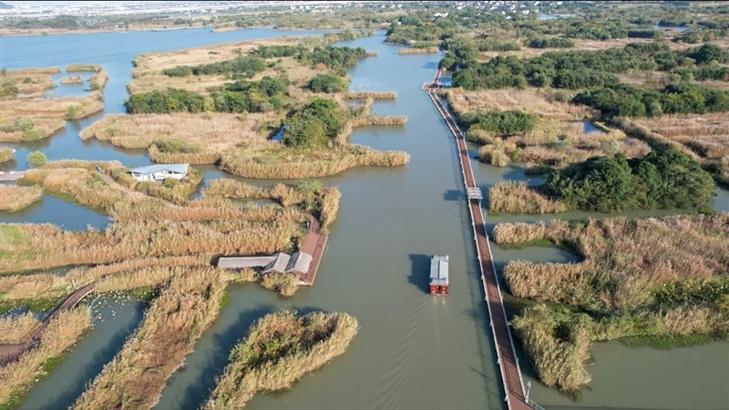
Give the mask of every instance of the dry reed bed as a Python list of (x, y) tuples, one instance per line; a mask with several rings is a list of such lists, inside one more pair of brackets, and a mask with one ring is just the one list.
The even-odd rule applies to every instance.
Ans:
[(13, 239), (0, 241), (0, 249), (13, 257), (0, 259), (0, 271), (40, 269), (56, 266), (87, 264), (112, 263), (128, 259), (190, 255), (248, 254), (269, 253), (291, 249), (292, 245), (304, 232), (300, 224), (305, 219), (299, 209), (243, 209), (225, 198), (205, 198), (180, 206), (127, 189), (119, 185), (112, 186), (94, 172), (81, 168), (44, 168), (27, 172), (25, 180), (41, 184), (45, 189), (67, 196), (82, 204), (103, 210), (114, 217), (115, 221), (105, 232), (63, 232), (50, 225), (6, 225), (3, 232), (8, 231), (7, 237)]
[(729, 212), (715, 215), (680, 216), (634, 220), (614, 218), (571, 224), (563, 221), (532, 224), (498, 224), (494, 229), (494, 241), (501, 245), (513, 245), (546, 239), (557, 244), (570, 244), (585, 260), (579, 264), (559, 264), (547, 265), (522, 261), (514, 261), (507, 264), (504, 273), (511, 292), (517, 297), (530, 298), (546, 302), (555, 302), (578, 306), (588, 310), (605, 312), (632, 309), (652, 303), (652, 291), (661, 284), (690, 279), (706, 279), (729, 274)]
[(394, 91), (384, 91), (380, 92), (370, 91), (350, 91), (344, 93), (343, 98), (346, 100), (364, 100), (370, 98), (374, 100), (392, 100), (396, 99), (397, 95)]
[(652, 118), (630, 119), (620, 119), (624, 124), (651, 143), (669, 145), (694, 157), (706, 168), (714, 171), (720, 181), (729, 184), (729, 123), (726, 119), (725, 113), (714, 113), (712, 114), (696, 114), (666, 115)]
[(444, 92), (451, 109), (460, 116), (470, 112), (487, 111), (510, 111), (517, 110), (529, 113), (543, 119), (566, 121), (574, 121), (596, 116), (596, 112), (587, 107), (559, 101), (545, 91), (533, 88), (520, 89), (512, 88), (489, 90), (466, 91), (460, 88), (453, 88)]
[(242, 148), (225, 154), (220, 165), (221, 169), (235, 175), (252, 178), (271, 178), (294, 179), (319, 177), (335, 175), (356, 167), (391, 167), (402, 166), (409, 162), (409, 154), (399, 151), (377, 151), (364, 146), (349, 144), (347, 145), (337, 145), (330, 149), (295, 149), (287, 148), (281, 145), (258, 149)]
[[(231, 81), (229, 77), (222, 75), (202, 75), (175, 77), (166, 76), (163, 71), (167, 69), (179, 66), (193, 66), (230, 60), (249, 53), (259, 46), (282, 45), (295, 45), (301, 42), (301, 38), (291, 37), (281, 37), (279, 38), (249, 41), (162, 52), (147, 53), (137, 56), (134, 61), (135, 65), (132, 75), (132, 80), (127, 87), (130, 93), (144, 92), (169, 88), (183, 89), (204, 94), (207, 94), (210, 88), (219, 86)], [(332, 71), (324, 66), (311, 67), (307, 64), (290, 57), (264, 59), (273, 65), (251, 78), (257, 80), (267, 75), (275, 77), (280, 72), (284, 72), (290, 81), (297, 85), (303, 85), (318, 73)]]
[[(83, 118), (103, 110), (103, 100), (100, 91), (94, 91), (87, 95), (78, 97), (50, 98), (28, 98), (0, 99), (0, 124), (4, 124), (0, 129), (0, 142), (17, 142), (37, 140), (47, 138), (64, 127), (67, 119), (78, 119)], [(30, 124), (20, 124), (30, 120)]]
[(632, 158), (642, 156), (650, 151), (650, 147), (638, 139), (627, 137), (622, 131), (615, 129), (605, 132), (585, 133), (582, 119), (596, 117), (596, 112), (586, 107), (563, 102), (557, 97), (539, 89), (528, 88), (523, 90), (513, 88), (494, 90), (467, 91), (457, 88), (444, 91), (451, 109), (460, 117), (470, 113), (481, 112), (521, 111), (534, 115), (537, 119), (533, 129), (522, 134), (502, 137), (474, 128), (468, 131), (468, 138), (483, 145), (479, 151), (479, 156), (482, 161), (495, 166), (505, 166), (514, 161), (530, 164), (542, 164), (560, 166), (583, 161), (591, 157), (611, 155), (619, 151)]
[[(245, 114), (207, 113), (197, 114), (178, 113), (168, 114), (108, 115), (83, 130), (80, 135), (83, 140), (94, 138), (109, 142), (118, 147), (133, 149), (148, 149), (154, 157), (186, 155), (187, 162), (193, 163), (210, 164), (218, 160), (224, 151), (233, 148), (237, 145), (256, 141), (264, 143), (267, 137), (258, 131), (265, 123), (279, 119), (276, 113), (249, 113)], [(181, 141), (187, 152), (163, 153), (153, 144), (161, 140)]]
[(226, 281), (222, 272), (210, 268), (191, 271), (181, 271), (170, 279), (169, 283), (146, 311), (143, 322), (113, 360), (109, 362), (74, 404), (74, 409), (127, 408), (151, 408), (158, 400), (168, 377), (183, 364), (185, 358), (192, 350), (195, 343), (217, 316), (221, 308)]
[(41, 323), (33, 313), (25, 313), (25, 314), (10, 316), (6, 316), (0, 317), (0, 345), (5, 344), (17, 344), (24, 343), (31, 332)]
[(351, 127), (356, 128), (356, 127), (379, 126), (405, 126), (407, 122), (407, 116), (376, 116), (366, 115), (355, 118), (351, 121)]
[(16, 70), (7, 70), (0, 73), (0, 82), (12, 82), (14, 86), (18, 89), (18, 97), (22, 97), (29, 98), (42, 96), (46, 91), (54, 87), (52, 76), (60, 72), (60, 67), (47, 67), (43, 68), (31, 68)]
[(468, 136), (472, 140), (485, 144), (479, 150), (479, 156), (481, 160), (495, 166), (505, 166), (512, 160), (532, 165), (543, 164), (561, 167), (570, 164), (584, 161), (592, 157), (613, 155), (620, 152), (631, 158), (645, 156), (650, 150), (650, 146), (641, 140), (626, 136), (622, 131), (614, 129), (606, 133), (602, 132), (584, 133), (582, 122), (566, 122), (554, 120), (537, 120), (536, 126), (531, 130), (521, 135), (510, 136), (503, 138), (491, 135), (478, 129), (469, 130)]
[(291, 388), (300, 377), (321, 367), (334, 358), (343, 354), (358, 331), (358, 324), (355, 318), (345, 313), (330, 313), (316, 312), (298, 317), (293, 311), (265, 315), (251, 327), (246, 338), (233, 349), (230, 356), (230, 363), (226, 368), (210, 398), (203, 408), (210, 409), (241, 409), (258, 392), (274, 392)]
[[(494, 240), (501, 245), (519, 245), (546, 239), (556, 244), (569, 244), (585, 259), (581, 263), (565, 264), (512, 261), (507, 264), (504, 275), (510, 290), (517, 297), (538, 302), (519, 313), (513, 323), (543, 383), (570, 392), (577, 392), (591, 381), (587, 370), (592, 342), (632, 337), (667, 337), (709, 335), (725, 335), (729, 330), (729, 317), (720, 302), (726, 298), (726, 288), (721, 285), (729, 273), (729, 213), (714, 215), (680, 216), (634, 220), (619, 218), (570, 224), (563, 221), (533, 224), (514, 223), (497, 225), (494, 229)], [(684, 287), (698, 293), (684, 295), (675, 289)], [(716, 295), (708, 288), (717, 288)]]
[(314, 183), (312, 188), (309, 184), (302, 184), (291, 186), (279, 183), (269, 187), (259, 187), (232, 179), (219, 179), (212, 182), (205, 191), (205, 196), (220, 196), (244, 200), (267, 199), (275, 201), (284, 207), (296, 206), (315, 215), (319, 219), (322, 229), (326, 230), (336, 218), (341, 194), (337, 188), (322, 186), (318, 183)]
[(526, 182), (520, 182), (510, 181), (495, 184), (489, 189), (488, 196), (489, 211), (494, 212), (517, 213), (532, 213), (539, 214), (564, 212), (568, 210), (567, 206), (564, 202), (552, 199), (534, 189), (529, 187)]
[(84, 79), (80, 76), (68, 76), (70, 77), (65, 77), (60, 80), (60, 84), (67, 85), (82, 84)]
[(0, 395), (0, 407), (7, 408), (15, 408), (20, 404), (32, 385), (40, 379), (48, 374), (47, 364), (50, 364), (57, 360), (70, 348), (79, 341), (81, 337), (91, 326), (91, 316), (89, 307), (81, 307), (60, 312), (51, 320), (43, 332), (38, 345), (24, 353), (17, 361), (9, 363), (0, 368)]
[(42, 190), (37, 187), (29, 187), (12, 185), (0, 184), (0, 212), (15, 212), (26, 208), (42, 198)]
[(400, 49), (399, 54), (402, 55), (425, 54), (433, 54), (438, 53), (439, 50), (438, 47), (429, 47), (425, 48), (406, 48)]
[[(81, 266), (71, 269), (64, 275), (43, 272), (37, 273), (0, 276), (0, 300), (17, 301), (45, 298), (61, 299), (81, 287), (96, 282), (96, 291), (101, 292), (116, 290), (115, 285), (122, 289), (131, 289), (144, 286), (137, 286), (126, 280), (149, 270), (175, 267), (198, 268), (210, 266), (210, 258), (205, 256), (179, 256), (179, 257), (131, 259), (116, 263), (96, 265), (92, 267)], [(139, 278), (144, 281), (148, 278)]]

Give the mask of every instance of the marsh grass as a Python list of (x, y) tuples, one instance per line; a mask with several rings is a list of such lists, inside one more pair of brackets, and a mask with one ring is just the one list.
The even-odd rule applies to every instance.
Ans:
[(230, 354), (230, 361), (204, 408), (209, 409), (241, 409), (257, 392), (269, 393), (291, 388), (295, 381), (304, 375), (321, 367), (334, 358), (343, 354), (358, 331), (358, 324), (355, 318), (345, 313), (333, 313), (315, 312), (301, 316), (288, 311), (266, 315), (258, 320), (249, 330), (246, 338), (237, 345)]
[(343, 98), (347, 100), (363, 100), (367, 99), (380, 100), (393, 100), (397, 98), (397, 94), (393, 91), (384, 91), (380, 92), (372, 91), (351, 91), (344, 93)]
[(603, 133), (585, 133), (582, 121), (587, 118), (594, 118), (597, 113), (583, 106), (568, 103), (569, 96), (534, 88), (466, 91), (455, 87), (444, 92), (450, 107), (462, 121), (469, 113), (486, 112), (522, 111), (530, 114), (536, 118), (536, 124), (531, 130), (513, 135), (497, 135), (475, 127), (469, 129), (467, 135), (468, 139), (479, 144), (485, 144), (479, 151), (479, 159), (494, 166), (505, 166), (512, 161), (561, 167), (565, 165), (584, 161), (589, 158), (599, 156), (610, 156), (620, 151), (630, 158), (642, 156), (650, 151), (650, 147), (641, 140), (628, 137), (620, 130), (602, 127)]
[(0, 142), (27, 142), (47, 138), (65, 126), (69, 113), (73, 111), (73, 119), (83, 118), (103, 110), (103, 100), (100, 91), (93, 91), (87, 95), (76, 97), (52, 98), (22, 98), (0, 99)]
[(82, 84), (84, 79), (80, 76), (68, 76), (70, 77), (65, 77), (60, 80), (60, 83), (65, 85)]
[(566, 204), (558, 200), (552, 199), (540, 192), (528, 186), (526, 182), (507, 181), (494, 184), (489, 190), (488, 196), (489, 212), (521, 213), (536, 213), (540, 214), (565, 212), (569, 209)]
[(52, 319), (42, 333), (39, 344), (26, 352), (16, 361), (7, 364), (0, 368), (0, 380), (4, 380), (0, 385), (0, 408), (9, 409), (17, 407), (22, 401), (32, 385), (42, 378), (48, 375), (51, 369), (51, 364), (56, 364), (67, 350), (80, 340), (81, 336), (91, 327), (91, 315), (89, 307), (81, 307), (60, 312)]
[(493, 238), (498, 245), (515, 245), (547, 239), (555, 244), (567, 244), (583, 257), (582, 262), (566, 264), (510, 261), (504, 269), (504, 276), (511, 293), (518, 298), (526, 298), (536, 303), (517, 314), (513, 324), (544, 383), (574, 393), (590, 382), (587, 366), (592, 342), (626, 338), (633, 343), (642, 340), (653, 343), (659, 341), (665, 345), (672, 341), (707, 340), (704, 336), (725, 335), (729, 332), (729, 320), (725, 302), (729, 296), (729, 282), (727, 278), (729, 263), (729, 214), (678, 216), (637, 220), (618, 218), (571, 223), (560, 221), (533, 224), (513, 223), (495, 225)]
[(0, 317), (0, 344), (18, 344), (26, 342), (32, 330), (34, 330), (40, 323), (37, 317), (31, 313), (17, 315)]
[(619, 123), (644, 138), (650, 143), (657, 145), (667, 145), (690, 155), (697, 160), (707, 169), (713, 171), (718, 180), (729, 185), (729, 124), (725, 121), (725, 113), (713, 113), (711, 114), (696, 114), (666, 115), (658, 117), (637, 119), (618, 119)]
[(142, 323), (113, 360), (109, 362), (74, 404), (74, 409), (124, 408), (151, 408), (157, 401), (168, 377), (183, 364), (185, 358), (192, 350), (195, 343), (218, 315), (223, 298), (225, 285), (224, 273), (212, 268), (188, 270), (172, 277), (146, 312)]
[(409, 162), (409, 154), (399, 151), (378, 151), (362, 146), (349, 144), (335, 146), (330, 149), (299, 148), (295, 149), (278, 146), (271, 146), (261, 149), (242, 148), (225, 154), (220, 165), (222, 169), (235, 175), (251, 178), (273, 178), (294, 179), (320, 177), (339, 174), (349, 169), (368, 166), (373, 167), (391, 167), (402, 166)]
[(28, 207), (42, 198), (42, 191), (39, 187), (33, 186), (23, 186), (0, 184), (0, 211), (9, 212), (16, 212)]

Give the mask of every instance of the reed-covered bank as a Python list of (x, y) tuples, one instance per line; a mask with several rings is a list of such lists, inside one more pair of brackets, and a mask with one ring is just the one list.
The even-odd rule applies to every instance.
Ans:
[(488, 195), (488, 204), (490, 212), (520, 213), (535, 213), (539, 214), (564, 212), (568, 210), (567, 205), (558, 200), (552, 199), (543, 194), (536, 189), (529, 187), (526, 182), (507, 181), (494, 184), (489, 190)]
[(241, 409), (257, 393), (274, 392), (289, 389), (300, 377), (321, 367), (334, 358), (343, 354), (358, 331), (358, 325), (356, 319), (346, 313), (333, 313), (315, 312), (300, 316), (291, 311), (266, 315), (257, 321), (249, 330), (246, 338), (235, 347), (230, 355), (229, 363), (204, 408), (209, 409)]
[(18, 315), (0, 317), (0, 345), (7, 344), (18, 344), (26, 342), (27, 338), (36, 327), (40, 325), (40, 321), (32, 312)]
[(339, 174), (349, 169), (360, 167), (393, 167), (405, 165), (409, 160), (409, 154), (399, 151), (378, 151), (362, 146), (352, 144), (345, 146), (336, 146), (330, 149), (292, 149), (284, 147), (273, 147), (257, 150), (241, 149), (225, 154), (222, 159), (220, 166), (223, 170), (239, 176), (250, 178), (282, 178), (287, 179), (314, 178)]
[(397, 93), (390, 91), (384, 91), (380, 92), (372, 91), (349, 91), (344, 93), (343, 98), (349, 100), (363, 100), (367, 99), (380, 100), (393, 100), (397, 98)]
[(725, 337), (729, 331), (729, 315), (724, 302), (729, 295), (728, 271), (729, 261), (729, 214), (715, 214), (629, 220), (620, 218), (571, 223), (560, 221), (532, 224), (515, 223), (495, 225), (494, 240), (499, 245), (516, 245), (545, 240), (572, 248), (584, 258), (582, 262), (571, 264), (546, 264), (512, 260), (505, 267), (504, 276), (511, 293), (516, 297), (529, 299), (533, 305), (519, 312), (513, 323), (542, 381), (567, 392), (577, 392), (590, 382), (587, 366), (592, 342), (627, 338), (632, 341), (667, 346), (704, 341), (713, 337)]
[(225, 273), (211, 268), (182, 271), (172, 277), (146, 312), (142, 323), (115, 358), (106, 366), (74, 404), (74, 409), (127, 408), (151, 408), (157, 401), (168, 377), (183, 364), (185, 356), (191, 352), (195, 343), (216, 317), (220, 310), (225, 288)]
[(621, 118), (614, 120), (630, 132), (652, 144), (669, 146), (690, 155), (702, 164), (704, 168), (712, 172), (717, 180), (729, 186), (729, 131), (729, 127), (724, 120), (726, 113), (712, 113), (710, 114), (676, 114), (650, 118), (632, 119)]
[(39, 344), (26, 352), (17, 360), (0, 367), (0, 395), (0, 408), (7, 409), (15, 408), (20, 404), (32, 385), (47, 375), (56, 366), (62, 361), (64, 353), (76, 343), (91, 326), (91, 316), (89, 307), (81, 307), (60, 312), (52, 319), (42, 333)]
[(26, 208), (41, 199), (42, 195), (42, 190), (37, 187), (30, 187), (11, 185), (0, 184), (0, 211), (9, 212), (15, 212)]

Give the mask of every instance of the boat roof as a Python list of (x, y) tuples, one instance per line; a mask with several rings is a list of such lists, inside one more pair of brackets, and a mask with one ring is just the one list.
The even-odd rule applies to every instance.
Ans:
[(430, 274), (431, 283), (448, 284), (449, 268), (449, 256), (447, 255), (443, 256), (435, 255), (431, 257)]
[(178, 173), (187, 173), (190, 164), (155, 164), (153, 165), (146, 166), (135, 168), (130, 170), (130, 172), (138, 174), (151, 174), (162, 171), (168, 171)]

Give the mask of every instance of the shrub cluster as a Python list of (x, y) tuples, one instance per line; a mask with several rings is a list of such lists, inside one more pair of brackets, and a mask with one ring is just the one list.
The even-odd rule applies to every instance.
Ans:
[(661, 209), (668, 208), (691, 209), (710, 209), (714, 196), (715, 187), (711, 175), (702, 169), (698, 163), (686, 155), (675, 150), (667, 149), (652, 152), (642, 158), (629, 160), (621, 154), (611, 157), (594, 158), (559, 170), (554, 170), (548, 174), (544, 188), (550, 194), (560, 199), (573, 208), (606, 212), (630, 209)]
[(161, 113), (184, 112), (197, 113), (203, 111), (204, 107), (204, 97), (194, 92), (180, 89), (167, 89), (165, 90), (156, 90), (148, 92), (132, 94), (126, 104), (127, 111), (132, 114), (145, 113)]
[(243, 81), (227, 84), (217, 90), (211, 92), (214, 110), (220, 112), (266, 112), (275, 109), (280, 109), (283, 105), (286, 97), (286, 93), (289, 82), (286, 78), (275, 78), (268, 76), (264, 76), (259, 82)]
[(271, 58), (292, 57), (302, 55), (307, 51), (303, 46), (299, 45), (273, 45), (269, 46), (260, 46), (251, 52), (252, 55), (257, 56), (263, 58)]
[(314, 92), (318, 92), (329, 93), (346, 91), (348, 87), (348, 80), (344, 77), (328, 74), (318, 74), (309, 81), (308, 88)]
[(505, 136), (523, 133), (532, 129), (535, 124), (535, 119), (531, 114), (520, 111), (505, 111), (501, 112), (483, 112), (469, 113), (463, 116), (462, 120), (470, 124), (470, 127), (474, 127), (501, 136)]
[(366, 51), (360, 47), (355, 48), (326, 46), (327, 47), (315, 47), (312, 51), (300, 55), (300, 59), (312, 65), (322, 64), (338, 72), (343, 72), (347, 69), (351, 68), (360, 60), (367, 56)]
[(555, 37), (553, 38), (534, 38), (527, 41), (527, 46), (531, 48), (571, 48), (575, 46), (574, 40), (568, 38), (560, 37)]
[(248, 78), (265, 69), (267, 63), (263, 59), (253, 56), (241, 56), (234, 59), (213, 63), (194, 66), (179, 66), (169, 69), (163, 70), (163, 73), (168, 76), (208, 75), (221, 74), (231, 74), (237, 77)]
[(574, 97), (573, 102), (588, 105), (600, 110), (604, 115), (613, 116), (655, 116), (663, 114), (680, 113), (701, 113), (729, 111), (729, 92), (722, 90), (712, 89), (689, 83), (675, 83), (667, 86), (659, 92), (644, 89), (622, 84), (581, 92)]
[(282, 141), (285, 145), (294, 147), (309, 146), (320, 146), (325, 145), (336, 137), (340, 131), (344, 123), (343, 113), (339, 109), (337, 103), (333, 100), (321, 98), (316, 98), (285, 120), (286, 130)]
[[(563, 52), (549, 52), (530, 59), (522, 59), (512, 56), (500, 56), (483, 63), (476, 63), (474, 48), (466, 41), (451, 43), (448, 54), (442, 63), (444, 67), (455, 70), (453, 77), (454, 85), (468, 89), (483, 88), (523, 87), (528, 84), (539, 87), (551, 86), (565, 88), (599, 87), (617, 83), (619, 79), (613, 74), (626, 72), (630, 70), (645, 71), (659, 70), (669, 71), (696, 63), (700, 65), (728, 60), (726, 54), (717, 45), (707, 44), (695, 49), (684, 51), (673, 51), (664, 43), (631, 43), (622, 48), (614, 48), (594, 51), (582, 50)], [(713, 71), (707, 71), (707, 76)]]

